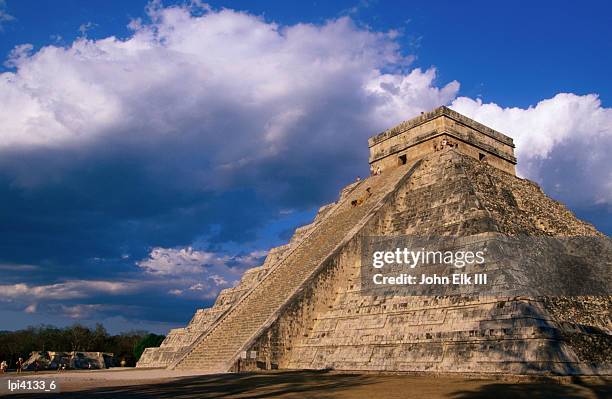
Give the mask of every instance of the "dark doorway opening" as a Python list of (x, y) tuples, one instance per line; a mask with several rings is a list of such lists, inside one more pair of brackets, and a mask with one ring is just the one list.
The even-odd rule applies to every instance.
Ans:
[(407, 162), (407, 155), (403, 154), (405, 155), (400, 155), (398, 158), (398, 164), (401, 165), (405, 165)]
[(481, 161), (485, 159), (486, 158), (485, 154), (481, 153), (479, 153), (479, 160)]

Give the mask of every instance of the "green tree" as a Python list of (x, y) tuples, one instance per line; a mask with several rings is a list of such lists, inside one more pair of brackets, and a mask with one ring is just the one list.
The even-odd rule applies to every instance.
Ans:
[(158, 335), (150, 333), (145, 336), (135, 345), (134, 350), (134, 356), (137, 362), (141, 356), (145, 349), (149, 347), (159, 347), (164, 339), (165, 339), (165, 335)]

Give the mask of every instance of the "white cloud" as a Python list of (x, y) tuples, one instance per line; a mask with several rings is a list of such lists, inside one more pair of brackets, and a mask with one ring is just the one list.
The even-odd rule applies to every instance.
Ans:
[(603, 108), (597, 95), (591, 94), (581, 96), (569, 93), (560, 93), (550, 99), (543, 100), (534, 106), (526, 109), (518, 108), (503, 108), (494, 103), (483, 104), (480, 99), (475, 100), (465, 97), (460, 97), (453, 101), (452, 108), (483, 123), (508, 134), (514, 138), (520, 156), (527, 158), (547, 158), (555, 146), (574, 139), (588, 140), (612, 136), (612, 108)]
[[(611, 110), (603, 107), (595, 95), (559, 94), (527, 109), (501, 107), (465, 97), (457, 98), (460, 83), (437, 84), (435, 68), (408, 70), (411, 57), (402, 55), (394, 32), (383, 33), (361, 28), (345, 17), (319, 25), (307, 24), (280, 26), (249, 14), (225, 9), (216, 11), (201, 5), (162, 7), (155, 1), (148, 8), (150, 22), (132, 21), (133, 34), (125, 39), (112, 37), (96, 40), (80, 38), (67, 47), (51, 45), (35, 51), (29, 43), (15, 47), (7, 62), (16, 71), (0, 74), (0, 150), (80, 146), (109, 141), (114, 146), (126, 143), (184, 142), (190, 148), (205, 149), (207, 163), (172, 172), (206, 188), (236, 184), (273, 163), (277, 169), (288, 162), (307, 164), (318, 158), (333, 168), (348, 168), (324, 155), (335, 154), (337, 159), (358, 159), (367, 136), (444, 103), (515, 138), (520, 171), (529, 178), (540, 179), (547, 175), (551, 157), (560, 157), (553, 151), (569, 144), (579, 150), (601, 148), (584, 154), (579, 168), (600, 170), (588, 177), (593, 182), (576, 202), (610, 203), (610, 175), (600, 171), (610, 168), (602, 148), (609, 146)], [(17, 185), (48, 184), (49, 178), (27, 178), (24, 174), (46, 174), (53, 168), (19, 170), (13, 182)], [(193, 272), (210, 259), (189, 259), (183, 254), (180, 262), (171, 261), (174, 268)], [(154, 273), (165, 274), (162, 258), (141, 265)], [(556, 181), (549, 186), (562, 191), (568, 182)]]
[(173, 287), (167, 291), (169, 295), (180, 296), (189, 296), (204, 299), (214, 299), (218, 294), (220, 290), (234, 285), (246, 269), (260, 265), (268, 251), (256, 251), (243, 255), (232, 256), (210, 252), (195, 250), (191, 247), (174, 249), (157, 247), (152, 249), (148, 258), (135, 263), (150, 275), (162, 278), (165, 285)]
[[(412, 57), (403, 55), (396, 40), (397, 32), (377, 32), (356, 26), (347, 16), (320, 25), (308, 24), (281, 26), (250, 14), (227, 9), (215, 10), (197, 2), (182, 6), (162, 7), (158, 1), (148, 5), (149, 21), (131, 21), (133, 33), (125, 39), (111, 37), (95, 40), (80, 38), (67, 47), (49, 45), (34, 52), (30, 44), (17, 45), (7, 62), (17, 70), (0, 74), (0, 149), (66, 147), (91, 144), (99, 140), (110, 140), (115, 146), (122, 142), (148, 143), (173, 138), (206, 149), (207, 170), (224, 172), (220, 175), (193, 168), (193, 181), (208, 187), (232, 183), (232, 177), (254, 172), (263, 161), (274, 159), (306, 162), (318, 152), (337, 153), (340, 159), (357, 154), (367, 136), (426, 110), (452, 102), (453, 108), (516, 137), (518, 156), (526, 161), (522, 168), (530, 177), (539, 176), (543, 166), (529, 161), (550, 157), (556, 147), (576, 141), (590, 147), (605, 144), (610, 131), (610, 108), (603, 108), (595, 95), (559, 94), (527, 109), (505, 108), (464, 97), (457, 98), (460, 83), (437, 84), (435, 68), (408, 70)], [(608, 187), (592, 196), (594, 200), (608, 202), (610, 185), (601, 179), (596, 185)], [(25, 183), (17, 177), (15, 184)]]
[(399, 122), (417, 115), (421, 112), (428, 111), (441, 105), (446, 105), (456, 97), (460, 84), (455, 80), (440, 89), (433, 85), (436, 77), (436, 71), (433, 67), (425, 71), (416, 68), (406, 75), (396, 74), (386, 74), (377, 76), (368, 82), (367, 88), (369, 92), (375, 94), (378, 99), (374, 112), (379, 124), (386, 127), (390, 127)]
[(267, 255), (268, 251), (266, 250), (256, 250), (244, 255), (239, 255), (231, 257), (230, 260), (235, 264), (242, 268), (247, 267), (252, 267), (258, 265), (265, 256)]
[(0, 263), (0, 271), (5, 271), (22, 272), (38, 270), (41, 268), (39, 266), (27, 264), (7, 263)]
[(24, 310), (25, 313), (36, 313), (37, 309), (37, 304), (35, 303), (27, 306)]
[(209, 279), (213, 281), (215, 285), (220, 286), (226, 286), (228, 285), (228, 281), (223, 277), (219, 275), (215, 274), (209, 277)]
[(246, 268), (256, 266), (261, 260), (266, 255), (267, 251), (254, 251), (245, 255), (232, 256), (203, 251), (195, 250), (191, 247), (179, 248), (168, 248), (156, 247), (151, 250), (148, 258), (136, 262), (137, 265), (148, 273), (162, 276), (167, 275), (180, 276), (206, 273), (214, 280), (223, 279), (216, 272), (227, 274), (234, 274), (238, 271), (242, 271)]
[(177, 249), (156, 247), (151, 250), (148, 258), (137, 262), (137, 265), (149, 273), (159, 275), (178, 275), (202, 273), (205, 269), (206, 265), (223, 265), (224, 259), (217, 257), (214, 253), (195, 250), (191, 247)]
[(62, 300), (88, 297), (97, 294), (105, 294), (116, 295), (131, 292), (137, 287), (134, 284), (127, 282), (106, 281), (98, 280), (71, 280), (61, 283), (34, 286), (23, 283), (8, 285), (0, 285), (0, 298), (11, 299), (29, 300), (34, 299), (43, 299)]
[[(0, 123), (3, 127), (0, 147), (65, 146), (86, 143), (100, 137), (126, 135), (152, 137), (178, 134), (197, 125), (201, 134), (210, 134), (229, 120), (216, 112), (222, 106), (243, 114), (253, 129), (229, 129), (224, 132), (235, 137), (234, 149), (225, 160), (248, 159), (273, 155), (291, 135), (301, 134), (296, 125), (311, 122), (311, 115), (322, 101), (337, 101), (337, 96), (349, 95), (348, 102), (357, 101), (367, 106), (368, 116), (376, 118), (391, 115), (395, 122), (412, 113), (448, 102), (458, 90), (456, 81), (441, 89), (432, 86), (435, 70), (415, 70), (406, 75), (380, 73), (381, 68), (391, 65), (400, 66), (409, 61), (400, 54), (392, 35), (360, 29), (348, 18), (330, 21), (321, 26), (306, 24), (282, 27), (249, 14), (226, 10), (205, 12), (202, 16), (191, 15), (188, 7), (160, 8), (154, 5), (149, 10), (153, 23), (133, 25), (134, 34), (125, 40), (110, 37), (98, 40), (78, 39), (67, 48), (50, 45), (31, 54), (31, 44), (18, 46), (7, 61), (17, 69), (0, 75)], [(215, 136), (206, 141), (214, 145), (220, 144)]]
[(106, 305), (102, 304), (76, 304), (74, 305), (60, 305), (59, 308), (63, 315), (73, 319), (84, 319), (91, 318), (95, 314), (101, 311), (111, 309), (116, 307)]
[(460, 97), (452, 102), (452, 108), (491, 127), (507, 134), (514, 138), (518, 160), (517, 167), (519, 174), (541, 182), (547, 191), (574, 205), (587, 206), (595, 203), (612, 205), (612, 158), (609, 153), (612, 146), (612, 108), (603, 107), (599, 98), (593, 94), (579, 96), (571, 93), (560, 93), (550, 99), (543, 100), (534, 106), (527, 108), (503, 108), (493, 103), (483, 104), (481, 100)]
[(189, 287), (189, 290), (194, 291), (202, 291), (204, 288), (205, 287), (204, 284), (200, 283), (198, 283)]
[(79, 26), (78, 30), (82, 37), (85, 37), (87, 34), (87, 32), (93, 29), (98, 25), (92, 22), (86, 22), (88, 23), (84, 23)]

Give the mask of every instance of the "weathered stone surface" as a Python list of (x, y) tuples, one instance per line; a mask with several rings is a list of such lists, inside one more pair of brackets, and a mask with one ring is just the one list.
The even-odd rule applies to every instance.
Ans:
[[(565, 299), (565, 310), (555, 300), (543, 298), (431, 297), (400, 297), (393, 294), (368, 297), (360, 292), (359, 241), (355, 238), (338, 257), (334, 268), (343, 275), (330, 284), (335, 292), (327, 302), (327, 309), (312, 316), (314, 320), (303, 335), (293, 342), (291, 352), (281, 356), (283, 343), (291, 332), (292, 317), (304, 318), (303, 309), (281, 318), (255, 350), (273, 358), (271, 363), (288, 368), (324, 368), (370, 370), (501, 373), (536, 373), (585, 374), (610, 372), (610, 359), (594, 356), (600, 352), (609, 353), (610, 327), (610, 297)], [(457, 236), (473, 236), (489, 232), (511, 234), (550, 235), (599, 235), (593, 227), (578, 220), (560, 204), (548, 198), (532, 183), (512, 176), (451, 150), (430, 154), (406, 183), (395, 191), (394, 201), (385, 205), (360, 233), (367, 235), (425, 234)], [(501, 180), (492, 185), (501, 190), (508, 189), (516, 199), (516, 205), (497, 195), (483, 192), (486, 187), (475, 182), (482, 177)], [(533, 221), (547, 213), (552, 223), (535, 227)], [(323, 290), (314, 290), (309, 295), (315, 299), (327, 295)], [(558, 309), (554, 316), (549, 309)]]
[[(392, 291), (370, 296), (361, 289), (360, 270), (362, 237), (369, 236), (417, 235), (458, 237), (477, 240), (498, 236), (580, 236), (605, 237), (591, 225), (579, 220), (561, 204), (547, 197), (536, 184), (514, 176), (512, 139), (442, 107), (370, 139), (371, 163), (375, 169), (382, 165), (383, 173), (353, 184), (343, 190), (337, 203), (322, 207), (313, 224), (300, 228), (279, 257), (269, 259), (263, 267), (247, 274), (236, 288), (224, 292), (208, 312), (219, 312), (202, 318), (205, 322), (192, 321), (185, 331), (170, 334), (160, 351), (174, 352), (164, 364), (183, 369), (194, 368), (215, 371), (286, 368), (529, 374), (609, 374), (612, 370), (610, 355), (612, 334), (611, 297), (562, 297), (458, 295), (452, 296), (401, 296)], [(459, 145), (439, 145), (440, 136), (427, 136), (428, 122), (447, 133), (453, 129), (461, 134), (447, 137), (451, 140), (461, 137)], [(556, 259), (552, 256), (542, 266), (554, 271)], [(406, 164), (397, 161), (405, 149), (411, 151)], [(417, 151), (410, 145), (419, 139), (421, 147)], [(481, 159), (478, 152), (488, 148), (487, 155)], [(174, 335), (188, 336), (178, 340)]]

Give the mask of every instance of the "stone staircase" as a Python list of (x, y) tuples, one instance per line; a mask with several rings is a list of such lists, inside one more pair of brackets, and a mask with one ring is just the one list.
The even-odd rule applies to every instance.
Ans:
[(266, 276), (211, 328), (193, 344), (182, 358), (169, 367), (179, 369), (196, 369), (212, 372), (224, 372), (229, 370), (242, 351), (268, 327), (273, 323), (282, 308), (326, 259), (338, 248), (357, 233), (364, 224), (382, 204), (386, 196), (394, 190), (403, 177), (410, 175), (409, 170), (418, 166), (413, 164), (399, 167), (377, 176), (370, 177), (345, 189), (338, 203), (326, 210), (325, 216), (315, 223), (295, 247), (281, 260), (274, 266)]
[[(154, 368), (167, 367), (181, 359), (197, 339), (208, 331), (239, 299), (253, 288), (267, 273), (274, 264), (294, 245), (299, 241), (299, 236), (293, 235), (291, 243), (270, 249), (263, 265), (246, 270), (237, 285), (231, 288), (226, 288), (220, 292), (213, 306), (209, 308), (198, 309), (187, 326), (182, 328), (176, 328), (171, 330), (159, 347), (152, 347), (146, 348), (137, 363), (136, 368)], [(308, 231), (308, 225), (299, 229), (302, 231)], [(320, 217), (320, 212), (316, 217)]]
[[(215, 323), (219, 319), (239, 301), (241, 297), (249, 292), (257, 283), (263, 279), (275, 264), (285, 257), (311, 230), (320, 221), (336, 206), (336, 202), (321, 207), (312, 223), (297, 228), (287, 244), (276, 247), (270, 249), (262, 265), (246, 270), (239, 281), (234, 287), (223, 289), (219, 294), (213, 306), (209, 308), (198, 309), (186, 327), (172, 329), (159, 347), (152, 347), (146, 348), (137, 363), (136, 368), (165, 368), (175, 363), (184, 357), (187, 352), (200, 337), (206, 334)], [(352, 183), (343, 189), (339, 196), (341, 201), (355, 188), (358, 183)]]

